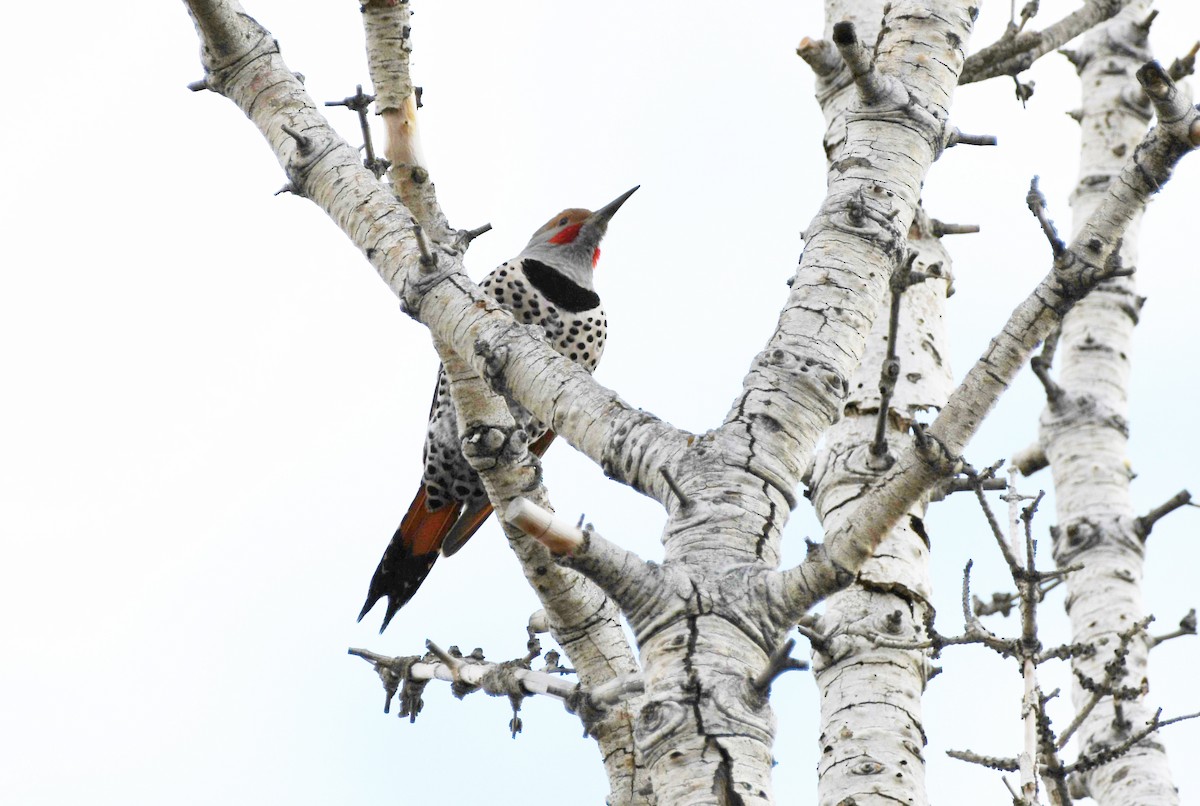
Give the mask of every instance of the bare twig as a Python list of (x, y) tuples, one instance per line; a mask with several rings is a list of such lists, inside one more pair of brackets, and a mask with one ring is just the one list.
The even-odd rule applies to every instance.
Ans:
[(980, 226), (976, 224), (955, 224), (942, 222), (933, 218), (931, 222), (934, 236), (939, 238), (946, 235), (979, 233), (981, 230)]
[(1193, 74), (1195, 71), (1197, 53), (1200, 52), (1200, 42), (1196, 42), (1184, 56), (1174, 60), (1168, 69), (1168, 73), (1173, 81), (1178, 81)]
[(423, 272), (431, 272), (437, 265), (437, 258), (436, 254), (432, 252), (426, 239), (423, 227), (414, 220), (412, 222), (412, 230), (418, 246), (421, 255), (420, 262), (421, 268)]
[(358, 117), (362, 134), (365, 153), (364, 166), (374, 174), (378, 180), (386, 172), (390, 165), (388, 160), (376, 157), (367, 114), (370, 105), (375, 99), (374, 95), (364, 94), (361, 84), (356, 86), (356, 93), (339, 101), (325, 101), (325, 107), (343, 106), (355, 112)]
[(1017, 759), (1010, 757), (1001, 757), (987, 756), (970, 751), (949, 750), (945, 751), (949, 757), (987, 767), (991, 769), (1006, 772), (1017, 772), (1019, 768)]
[(1157, 636), (1148, 636), (1148, 642), (1149, 648), (1153, 648), (1166, 641), (1180, 637), (1197, 635), (1197, 613), (1194, 607), (1180, 620), (1177, 630)]
[(981, 478), (972, 468), (968, 467), (964, 471), (973, 484), (976, 497), (983, 511), (989, 527), (1014, 578), (1020, 576), (1020, 563), (1010, 546), (985, 496)]
[(440, 661), (448, 667), (452, 676), (454, 682), (460, 682), (461, 673), (464, 666), (464, 662), (460, 657), (456, 657), (441, 648), (431, 640), (427, 639), (425, 643), (428, 651), (435, 655)]
[(957, 476), (950, 479), (943, 484), (943, 497), (950, 494), (962, 492), (973, 492), (976, 488), (977, 482), (986, 491), (998, 491), (1006, 488), (1006, 483), (1003, 479), (995, 478), (983, 479), (976, 482), (965, 476)]
[(1041, 353), (1031, 359), (1031, 369), (1043, 387), (1048, 404), (1053, 411), (1060, 402), (1063, 395), (1063, 389), (1051, 377), (1049, 373), (1052, 366), (1053, 359), (1061, 333), (1061, 327), (1055, 329), (1043, 344)]
[(1138, 535), (1143, 541), (1148, 537), (1157, 521), (1174, 511), (1190, 503), (1191, 499), (1190, 492), (1185, 489), (1176, 494), (1170, 499), (1152, 510), (1145, 515), (1136, 519), (1135, 528)]
[[(885, 459), (888, 455), (886, 431), (890, 408), (890, 403), (900, 371), (900, 363), (896, 353), (896, 345), (902, 296), (908, 285), (908, 278), (917, 255), (917, 251), (910, 251), (903, 265), (897, 267), (892, 276), (890, 284), (890, 308), (888, 324), (887, 349), (886, 357), (881, 364), (879, 385), (880, 399), (875, 435), (870, 449), (871, 455), (880, 460)], [(886, 461), (885, 467), (891, 463)]]
[(1057, 233), (1055, 226), (1048, 216), (1046, 199), (1038, 187), (1038, 177), (1034, 176), (1031, 182), (1029, 191), (1026, 198), (1027, 205), (1038, 221), (1051, 246), (1052, 252), (1055, 258), (1061, 257), (1066, 250), (1066, 246)]
[(489, 222), (483, 225), (470, 230), (457, 230), (456, 247), (460, 252), (465, 252), (468, 246), (478, 237), (491, 230), (492, 226)]
[[(998, 613), (1007, 617), (1019, 600), (1019, 594), (1007, 592), (994, 592), (989, 602), (985, 602), (976, 596), (972, 598), (975, 615), (984, 616)], [(1062, 584), (1064, 575), (1079, 569), (1083, 566), (1074, 566), (1051, 572), (1039, 572), (1038, 576), (1040, 580), (1037, 590), (1038, 602), (1044, 601), (1047, 594)]]
[(790, 653), (794, 649), (796, 642), (794, 638), (790, 638), (772, 652), (765, 667), (752, 681), (752, 685), (756, 691), (765, 696), (774, 680), (785, 672), (793, 670), (804, 670), (808, 669), (808, 664), (791, 657)]
[(1064, 776), (1088, 771), (1108, 763), (1122, 756), (1144, 739), (1163, 727), (1179, 722), (1200, 717), (1200, 712), (1183, 715), (1165, 720), (1161, 719), (1161, 709), (1158, 709), (1149, 722), (1141, 729), (1130, 734), (1124, 741), (1109, 747), (1104, 747), (1097, 752), (1089, 754), (1082, 754), (1076, 762), (1063, 768)]
[(664, 465), (659, 468), (661, 474), (683, 509), (688, 509), (692, 504), (691, 500), (677, 483), (667, 466)]
[(998, 141), (996, 137), (992, 135), (973, 135), (964, 133), (955, 128), (949, 131), (946, 141), (946, 147), (949, 148), (958, 145), (985, 146), (993, 146), (997, 145)]
[(644, 684), (639, 675), (628, 675), (612, 679), (587, 692), (576, 683), (561, 677), (562, 670), (554, 665), (548, 671), (534, 671), (528, 668), (533, 658), (529, 654), (513, 661), (498, 663), (485, 661), (480, 649), (465, 658), (454, 650), (446, 651), (431, 641), (426, 641), (430, 652), (427, 656), (390, 657), (359, 648), (349, 648), (348, 654), (360, 657), (371, 663), (384, 679), (385, 685), (394, 693), (398, 683), (440, 681), (455, 683), (463, 693), (479, 690), (494, 696), (512, 696), (512, 681), (519, 685), (521, 695), (547, 695), (569, 704), (585, 697), (591, 708), (602, 710), (644, 690)]
[(805, 622), (799, 623), (794, 628), (809, 641), (811, 646), (814, 651), (825, 656), (829, 656), (830, 652), (830, 641), (832, 636), (824, 634), (815, 628), (815, 621), (806, 618)]
[(1114, 648), (1112, 657), (1104, 666), (1105, 677), (1099, 682), (1092, 680), (1084, 675), (1077, 669), (1072, 669), (1080, 686), (1092, 695), (1079, 710), (1075, 718), (1059, 740), (1061, 749), (1086, 718), (1105, 697), (1112, 697), (1114, 710), (1120, 722), (1119, 701), (1134, 699), (1144, 693), (1141, 687), (1119, 687), (1116, 683), (1128, 674), (1126, 662), (1130, 644), (1135, 636), (1144, 633), (1153, 616), (1147, 616), (1126, 630), (1118, 634), (1118, 646)]

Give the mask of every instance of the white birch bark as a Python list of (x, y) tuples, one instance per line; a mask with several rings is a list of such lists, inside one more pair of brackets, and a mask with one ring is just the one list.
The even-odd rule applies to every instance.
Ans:
[(1034, 350), (1055, 329), (1064, 314), (1094, 286), (1126, 271), (1115, 258), (1126, 229), (1141, 213), (1151, 197), (1165, 186), (1177, 162), (1200, 144), (1200, 121), (1186, 94), (1172, 83), (1159, 65), (1147, 65), (1138, 71), (1138, 78), (1155, 109), (1159, 123), (1127, 157), (1119, 175), (1069, 245), (1064, 244), (1046, 278), (1014, 312), (917, 444), (901, 453), (895, 465), (875, 484), (873, 505), (853, 524), (827, 531), (824, 549), (784, 575), (789, 598), (799, 595), (799, 590), (824, 596), (838, 588), (846, 568), (858, 568), (886, 532), (933, 483), (956, 466), (966, 444)]
[[(921, 698), (929, 668), (924, 652), (877, 646), (875, 638), (921, 641), (925, 619), (930, 613), (929, 548), (921, 524), (924, 500), (910, 506), (910, 519), (900, 521), (860, 570), (854, 584), (829, 598), (823, 615), (808, 624), (822, 640), (815, 641), (812, 667), (822, 710), (819, 729), (818, 804), (873, 801), (927, 804)], [(886, 439), (891, 450), (911, 439), (908, 428), (918, 414), (941, 406), (953, 385), (949, 369), (940, 357), (948, 353), (941, 309), (949, 287), (949, 258), (930, 232), (930, 220), (920, 212), (909, 232), (908, 248), (920, 253), (912, 268), (942, 273), (942, 278), (912, 287), (901, 295), (896, 351), (900, 369), (886, 414)], [(887, 467), (888, 456), (872, 455), (882, 400), (880, 381), (888, 350), (890, 316), (883, 312), (874, 323), (862, 362), (850, 381), (843, 419), (827, 431), (812, 474), (809, 495), (825, 528), (860, 516), (860, 503), (870, 486), (862, 483)], [(825, 148), (832, 178), (840, 169), (852, 91), (846, 86), (845, 71), (805, 56), (818, 74), (817, 95), (827, 122)], [(880, 19), (882, 9), (875, 3), (828, 4), (829, 20), (853, 15), (868, 40), (875, 33), (869, 21)], [(813, 45), (807, 41), (801, 45), (801, 55)]]
[[(931, 668), (925, 651), (879, 646), (878, 640), (919, 642), (925, 639), (923, 624), (932, 616), (927, 537), (922, 526), (926, 500), (916, 501), (859, 571), (855, 584), (829, 598), (823, 615), (811, 625), (826, 641), (814, 648), (813, 669), (821, 706), (818, 804), (889, 802), (927, 804), (921, 697)], [(948, 354), (942, 311), (950, 284), (948, 255), (931, 233), (928, 218), (921, 214), (909, 234), (909, 246), (920, 254), (912, 268), (941, 275), (909, 288), (902, 297), (896, 349), (901, 371), (887, 413), (887, 438), (891, 451), (911, 440), (910, 425), (919, 415), (941, 407), (953, 386), (949, 367), (941, 356)], [(852, 381), (844, 419), (827, 432), (814, 470), (811, 491), (814, 507), (826, 528), (860, 517), (870, 480), (880, 471), (880, 458), (871, 454), (881, 402), (879, 382), (887, 351), (888, 321), (880, 316), (868, 340), (868, 351)]]
[(971, 83), (1003, 75), (1014, 75), (1029, 68), (1034, 61), (1117, 14), (1124, 7), (1129, 5), (1132, 0), (1087, 0), (1082, 6), (1056, 22), (1039, 31), (1010, 31), (1001, 40), (971, 55), (962, 71), (961, 83)]
[[(617, 603), (639, 641), (646, 694), (634, 725), (636, 745), (648, 772), (650, 789), (629, 795), (671, 803), (770, 803), (774, 721), (762, 672), (789, 629), (813, 603), (850, 583), (887, 532), (948, 469), (1012, 375), (1079, 293), (1104, 275), (1104, 261), (1123, 227), (1168, 176), (1195, 124), (1195, 113), (1165, 84), (1155, 85), (1156, 101), (1171, 125), (1144, 147), (1096, 213), (1107, 225), (1086, 227), (1070, 254), (1079, 265), (1057, 266), (953, 397), (924, 440), (902, 449), (892, 469), (862, 486), (859, 521), (839, 520), (801, 566), (778, 573), (779, 538), (803, 470), (820, 434), (840, 415), (893, 269), (903, 260), (925, 173), (947, 141), (949, 107), (976, 9), (966, 0), (903, 0), (889, 5), (873, 50), (847, 25), (836, 28), (834, 39), (856, 85), (825, 202), (807, 231), (807, 245), (776, 332), (755, 361), (724, 424), (714, 432), (693, 436), (632, 407), (528, 332), (464, 276), (458, 243), (434, 243), (434, 260), (421, 254), (409, 212), (359, 164), (357, 153), (330, 131), (299, 83), (283, 64), (269, 35), (229, 0), (190, 0), (204, 46), (209, 87), (233, 99), (265, 136), (298, 191), (318, 204), (355, 243), (416, 318), (429, 328), (442, 356), (463, 361), (453, 371), (461, 384), (487, 385), (522, 404), (617, 479), (662, 501), (669, 511), (663, 565), (650, 564), (591, 532), (559, 561), (590, 578)], [(588, 611), (571, 614), (582, 630), (617, 630)], [(464, 425), (493, 416), (482, 409), (465, 417)], [(513, 460), (510, 465), (513, 487), (525, 466)], [(925, 583), (916, 575), (906, 582), (916, 596)], [(492, 489), (493, 500), (501, 504), (513, 493)], [(490, 407), (497, 398), (479, 391), (475, 398)]]
[(659, 594), (652, 606), (637, 598), (622, 602), (640, 644), (647, 689), (639, 735), (658, 797), (666, 802), (770, 802), (769, 762), (774, 726), (767, 700), (746, 686), (813, 595), (812, 588), (780, 601), (775, 576), (764, 572), (778, 563), (778, 538), (804, 465), (822, 431), (837, 417), (865, 345), (867, 329), (878, 314), (892, 269), (901, 260), (924, 174), (943, 146), (949, 102), (972, 21), (965, 3), (893, 3), (878, 43), (877, 70), (859, 58), (864, 52), (853, 29), (841, 28), (840, 48), (859, 70), (839, 165), (832, 174), (826, 203), (806, 232), (806, 249), (775, 335), (756, 361), (723, 427), (700, 438), (675, 467), (679, 483), (690, 504), (672, 501), (664, 539), (667, 563), (655, 574)]
[[(1067, 578), (1066, 608), (1072, 624), (1072, 642), (1097, 646), (1097, 654), (1072, 660), (1075, 671), (1096, 682), (1105, 680), (1105, 665), (1113, 662), (1120, 635), (1145, 616), (1141, 592), (1145, 545), (1132, 509), (1129, 490), (1127, 397), (1133, 334), (1143, 300), (1137, 296), (1132, 276), (1106, 281), (1076, 305), (1064, 319), (1057, 354), (1060, 373), (1041, 421), (1040, 439), (1053, 472), (1058, 523), (1054, 531), (1054, 554), (1059, 566), (1083, 565)], [(1089, 34), (1073, 55), (1083, 87), (1080, 179), (1071, 201), (1076, 228), (1093, 214), (1128, 154), (1137, 146), (1149, 121), (1150, 105), (1132, 75), (1150, 56), (1142, 23), (1149, 11), (1149, 0), (1140, 0), (1107, 25)], [(1178, 804), (1161, 736), (1155, 733), (1118, 758), (1081, 775), (1075, 786), (1102, 804)], [(1142, 688), (1142, 695), (1115, 705), (1112, 697), (1105, 697), (1087, 716), (1077, 734), (1080, 753), (1095, 757), (1147, 725), (1155, 710), (1147, 700), (1149, 639), (1144, 630), (1129, 643), (1124, 676), (1115, 681), (1120, 687)], [(1120, 257), (1127, 266), (1136, 266), (1137, 219), (1125, 231)], [(1078, 709), (1093, 696), (1076, 681), (1071, 693)]]

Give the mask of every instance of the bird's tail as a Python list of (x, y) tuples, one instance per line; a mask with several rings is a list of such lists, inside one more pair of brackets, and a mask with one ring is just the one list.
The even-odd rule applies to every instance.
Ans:
[[(359, 622), (381, 598), (387, 597), (387, 606), (380, 633), (384, 631), (394, 616), (413, 596), (430, 572), (439, 554), (450, 555), (458, 551), (483, 524), (492, 511), (491, 503), (483, 502), (464, 511), (462, 502), (452, 501), (433, 511), (428, 509), (426, 488), (423, 483), (378, 564), (371, 581), (366, 601), (358, 617)], [(542, 457), (555, 437), (555, 432), (548, 430), (528, 448), (533, 454)]]
[(463, 504), (453, 501), (433, 511), (427, 508), (427, 489), (423, 483), (386, 549), (373, 575), (365, 603), (358, 617), (359, 622), (381, 598), (387, 597), (387, 606), (380, 632), (384, 630), (399, 609), (411, 599), (430, 572), (439, 554), (443, 541), (458, 519)]

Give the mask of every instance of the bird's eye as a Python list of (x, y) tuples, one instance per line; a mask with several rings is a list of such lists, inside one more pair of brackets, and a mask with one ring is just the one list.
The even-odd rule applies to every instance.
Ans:
[(562, 226), (566, 225), (569, 221), (569, 217), (563, 216), (558, 222), (558, 226)]

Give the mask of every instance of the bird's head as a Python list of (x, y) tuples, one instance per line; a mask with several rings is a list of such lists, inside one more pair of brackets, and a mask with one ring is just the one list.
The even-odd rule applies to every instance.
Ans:
[(594, 212), (580, 208), (569, 208), (560, 212), (535, 232), (520, 257), (536, 259), (558, 270), (582, 287), (592, 289), (592, 272), (599, 258), (600, 250), (599, 245), (606, 231), (609, 220), (621, 206), (640, 186), (636, 186)]

